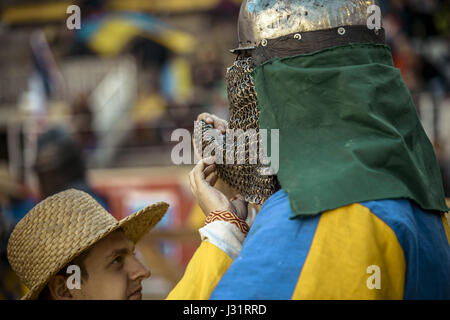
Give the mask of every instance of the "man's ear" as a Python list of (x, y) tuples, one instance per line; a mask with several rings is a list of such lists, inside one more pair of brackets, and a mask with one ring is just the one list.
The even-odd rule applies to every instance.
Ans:
[(48, 287), (51, 295), (54, 300), (72, 300), (73, 298), (66, 284), (66, 279), (61, 275), (55, 275), (48, 283)]

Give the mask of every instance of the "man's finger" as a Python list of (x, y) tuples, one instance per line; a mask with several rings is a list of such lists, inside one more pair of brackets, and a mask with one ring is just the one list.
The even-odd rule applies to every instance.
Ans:
[(194, 195), (196, 192), (197, 187), (196, 189), (196, 187), (193, 170), (191, 170), (191, 172), (189, 174), (189, 179), (191, 191)]
[(213, 116), (214, 118), (214, 128), (220, 130), (222, 133), (223, 134), (225, 133), (228, 126), (227, 122), (224, 120), (217, 117)]
[(206, 167), (203, 171), (205, 177), (207, 177), (213, 172), (216, 170), (216, 166), (213, 162), (213, 164), (206, 166)]
[(197, 117), (197, 121), (203, 120), (208, 124), (213, 124), (214, 129), (219, 129), (217, 130), (221, 131), (223, 135), (225, 133), (228, 126), (228, 124), (225, 120), (218, 117), (214, 115), (207, 113), (202, 113)]
[(189, 186), (192, 194), (195, 196), (196, 193), (191, 183), (190, 182)]
[(208, 184), (212, 186), (215, 181), (213, 181), (218, 179), (216, 179), (217, 175), (214, 171), (213, 173), (209, 175), (209, 176), (205, 178), (205, 180)]
[(207, 164), (207, 163), (211, 163), (214, 161), (215, 157), (210, 157), (208, 158), (202, 159), (194, 168), (192, 171), (195, 185), (196, 188), (200, 188), (203, 187), (208, 186), (208, 184), (205, 179), (204, 170)]
[(198, 157), (196, 158), (200, 159), (202, 158), (202, 154), (199, 152), (202, 150), (198, 150), (197, 146), (195, 142), (194, 138), (192, 138), (192, 143), (194, 151), (194, 154)]
[(207, 165), (215, 164), (216, 160), (216, 156), (214, 155), (203, 159), (202, 160), (204, 164), (204, 166), (209, 166)]
[(193, 183), (194, 181), (194, 185), (198, 185), (197, 184), (199, 181), (204, 179), (204, 175), (203, 172), (205, 165), (204, 160), (206, 159), (201, 159), (193, 169), (191, 172)]
[(211, 186), (214, 186), (218, 180), (218, 174), (214, 172), (211, 176), (212, 176), (212, 177), (209, 182)]
[(199, 121), (204, 120), (206, 123), (211, 124), (215, 121), (214, 120), (211, 114), (204, 112), (206, 113), (202, 113), (197, 117), (197, 121)]

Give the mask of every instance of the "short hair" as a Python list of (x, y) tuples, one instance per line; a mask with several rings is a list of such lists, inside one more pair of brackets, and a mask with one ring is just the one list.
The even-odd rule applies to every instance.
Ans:
[[(66, 280), (68, 278), (67, 269), (68, 267), (72, 265), (76, 265), (80, 268), (81, 274), (81, 280), (87, 280), (89, 276), (86, 269), (85, 265), (85, 261), (89, 254), (91, 248), (89, 248), (81, 253), (70, 262), (58, 271), (57, 275), (63, 276)], [(48, 284), (46, 284), (46, 285), (39, 295), (37, 300), (53, 300)]]
[[(70, 265), (76, 265), (80, 268), (81, 274), (81, 280), (87, 280), (89, 276), (86, 269), (85, 262), (86, 258), (89, 256), (92, 246), (85, 250), (76, 257), (62, 268), (59, 271), (56, 275), (61, 275), (66, 279), (68, 278), (67, 269)], [(38, 300), (53, 300), (51, 293), (47, 284), (38, 296)], [(124, 232), (123, 228), (119, 226), (119, 228), (115, 230), (110, 234), (117, 232)]]

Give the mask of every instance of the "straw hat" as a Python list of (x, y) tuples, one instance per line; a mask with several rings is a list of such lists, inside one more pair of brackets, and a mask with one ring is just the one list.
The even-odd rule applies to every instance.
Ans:
[(91, 246), (117, 229), (122, 228), (129, 239), (136, 243), (153, 227), (157, 224), (166, 212), (169, 206), (166, 202), (159, 202), (145, 208), (120, 221), (118, 221), (87, 193), (73, 189), (59, 193), (47, 198), (34, 207), (15, 227), (8, 242), (7, 253), (9, 261), (13, 269), (30, 290), (22, 299), (36, 299), (49, 280), (78, 255)]

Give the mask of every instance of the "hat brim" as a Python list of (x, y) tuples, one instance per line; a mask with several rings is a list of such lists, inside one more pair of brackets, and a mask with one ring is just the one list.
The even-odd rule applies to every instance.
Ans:
[[(102, 232), (90, 242), (86, 245), (79, 248), (76, 253), (66, 260), (62, 265), (62, 268), (83, 252), (91, 247), (96, 243), (121, 227), (126, 235), (132, 242), (136, 243), (160, 221), (167, 211), (169, 204), (162, 202), (158, 202), (142, 209), (134, 213), (119, 221), (111, 227), (109, 227)], [(45, 281), (31, 288), (20, 300), (33, 300), (37, 299), (40, 293), (44, 288), (52, 277), (59, 272), (60, 269), (49, 275)]]

